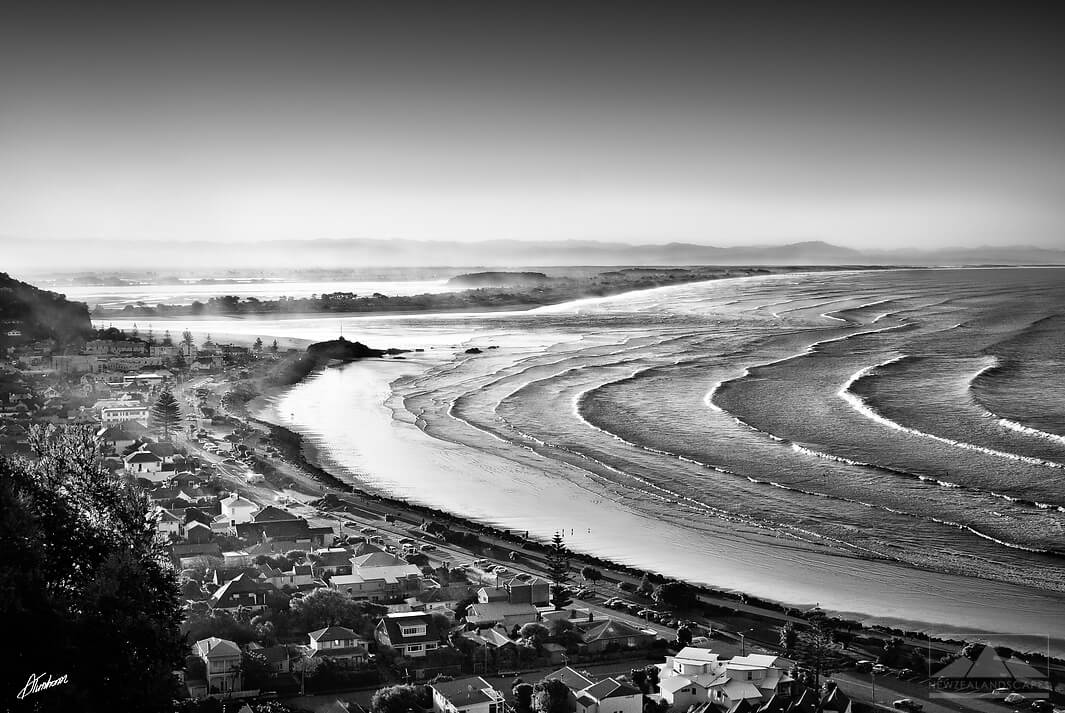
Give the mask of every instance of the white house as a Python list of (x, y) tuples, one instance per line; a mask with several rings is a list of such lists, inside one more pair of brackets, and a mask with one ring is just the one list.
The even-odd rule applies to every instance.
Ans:
[(258, 511), (259, 507), (253, 502), (234, 493), (220, 501), (221, 509), (221, 513), (224, 519), (228, 520), (231, 526), (251, 522), (255, 513)]
[(205, 662), (208, 688), (209, 693), (223, 693), (242, 689), (242, 677), (240, 671), (242, 657), (241, 650), (234, 642), (216, 637), (209, 638), (195, 642), (194, 652)]
[(337, 626), (332, 626), (308, 633), (310, 642), (306, 657), (313, 662), (326, 658), (332, 659), (344, 666), (353, 667), (365, 662), (367, 658), (367, 649), (366, 642), (359, 638), (355, 632), (348, 628)]
[(163, 459), (156, 455), (150, 452), (141, 450), (130, 454), (123, 458), (125, 469), (128, 473), (141, 477), (145, 477), (150, 480), (165, 479), (161, 476), (152, 476), (161, 472), (163, 465)]
[(675, 708), (682, 709), (707, 703), (729, 710), (742, 700), (756, 707), (778, 693), (789, 695), (793, 679), (787, 673), (792, 663), (776, 656), (756, 654), (723, 660), (716, 653), (704, 648), (686, 647), (673, 656), (667, 657), (665, 663), (659, 665), (659, 685), (662, 698)]
[(480, 676), (432, 684), (430, 687), (433, 693), (433, 713), (504, 713), (504, 698), (502, 693), (495, 689)]

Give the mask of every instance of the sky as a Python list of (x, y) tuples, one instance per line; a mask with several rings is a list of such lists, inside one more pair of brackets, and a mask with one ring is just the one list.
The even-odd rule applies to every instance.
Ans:
[(820, 240), (858, 248), (1065, 244), (1065, 34), (1059, 20), (1033, 3), (949, 3), (683, 2), (268, 2), (54, 3), (42, 0), (0, 8), (0, 236), (18, 239), (256, 240), (341, 238), (614, 240), (637, 243), (689, 242), (734, 245)]

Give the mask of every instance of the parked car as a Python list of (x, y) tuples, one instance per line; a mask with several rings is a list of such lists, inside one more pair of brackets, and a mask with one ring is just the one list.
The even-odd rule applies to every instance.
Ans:
[(907, 679), (912, 677), (916, 674), (912, 669), (906, 668), (902, 668), (898, 673), (898, 677), (901, 679)]
[(907, 698), (905, 699), (900, 699), (893, 702), (893, 708), (897, 709), (910, 711), (914, 713), (923, 710), (923, 704), (917, 702), (912, 699)]
[(422, 544), (419, 549), (424, 552), (428, 551), (432, 551), (436, 549), (436, 546), (432, 544)]
[(1019, 693), (1013, 692), (1015, 693), (1011, 693), (1005, 697), (1004, 702), (1008, 704), (1017, 704), (1022, 703), (1026, 700), (1025, 696)]
[(1009, 694), (1013, 693), (1013, 689), (1008, 687), (1000, 687), (993, 690), (989, 696), (991, 698), (995, 700), (1004, 700)]
[(1053, 709), (1053, 703), (1046, 699), (1033, 700), (1030, 706), (1032, 710), (1038, 713), (1052, 713)]
[(887, 673), (890, 669), (886, 666), (882, 664), (876, 664), (872, 666), (872, 671), (878, 675)]

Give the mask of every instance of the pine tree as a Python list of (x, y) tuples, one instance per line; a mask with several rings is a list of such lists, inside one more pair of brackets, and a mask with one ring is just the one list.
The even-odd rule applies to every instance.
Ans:
[(561, 610), (573, 602), (569, 595), (566, 585), (570, 582), (568, 553), (565, 547), (563, 535), (556, 531), (548, 548), (547, 563), (551, 584), (551, 596), (550, 601), (556, 610)]
[(263, 349), (263, 342), (261, 337), (257, 337), (253, 345), (253, 349), (255, 353), (261, 353)]
[(172, 338), (169, 330), (165, 330), (164, 335), (161, 343), (165, 346), (172, 346)]
[(275, 354), (278, 352), (279, 348), (278, 344), (276, 338), (275, 341), (274, 339), (270, 348), (271, 352)]
[(163, 440), (169, 440), (170, 429), (177, 429), (181, 416), (179, 404), (169, 389), (164, 389), (151, 407), (150, 416), (153, 427), (163, 430)]

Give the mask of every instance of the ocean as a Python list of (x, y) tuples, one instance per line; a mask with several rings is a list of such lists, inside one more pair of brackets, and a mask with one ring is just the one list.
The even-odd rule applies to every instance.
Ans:
[[(332, 469), (364, 486), (542, 537), (560, 529), (570, 546), (642, 568), (801, 606), (817, 605), (866, 620), (941, 634), (1049, 634), (1053, 651), (1065, 650), (1065, 306), (1065, 269), (931, 269), (819, 273), (722, 280), (584, 300), (519, 313), (345, 318), (344, 335), (380, 347), (425, 348), (403, 360), (374, 360), (326, 370), (277, 398), (266, 415), (307, 435)], [(337, 318), (242, 322), (240, 332), (313, 339), (336, 335)]]

